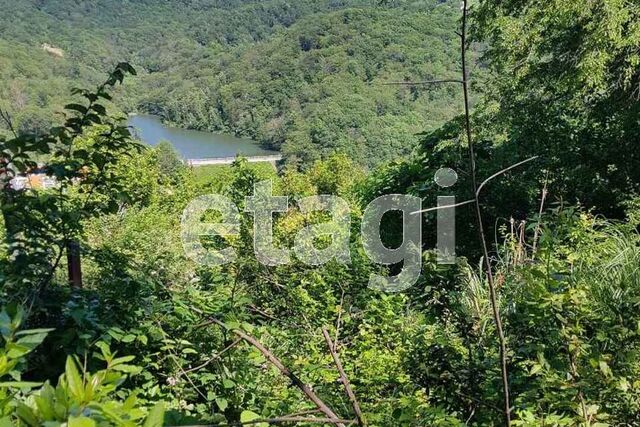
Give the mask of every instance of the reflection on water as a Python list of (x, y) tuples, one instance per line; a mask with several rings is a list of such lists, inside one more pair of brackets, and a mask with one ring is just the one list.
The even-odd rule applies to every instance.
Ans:
[(246, 156), (269, 155), (279, 153), (264, 149), (252, 140), (233, 136), (200, 131), (181, 129), (165, 125), (158, 116), (148, 115), (134, 115), (129, 118), (128, 125), (134, 128), (134, 134), (145, 143), (151, 145), (156, 145), (163, 140), (169, 141), (183, 158), (190, 159), (225, 157), (235, 157), (238, 153)]

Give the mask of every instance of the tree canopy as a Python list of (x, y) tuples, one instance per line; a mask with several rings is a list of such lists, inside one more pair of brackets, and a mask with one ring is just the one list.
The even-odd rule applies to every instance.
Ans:
[[(640, 219), (638, 135), (640, 29), (638, 1), (480, 0), (462, 11), (451, 1), (278, 0), (0, 1), (0, 121), (0, 363), (0, 426), (54, 427), (279, 425), (605, 427), (638, 425), (640, 405)], [(255, 163), (238, 156), (231, 165), (187, 167), (166, 140), (152, 148), (136, 141), (121, 112), (156, 112), (177, 125), (249, 135), (286, 155), (281, 164)], [(361, 231), (373, 202), (383, 195), (397, 201), (404, 194), (422, 206), (422, 217), (397, 205), (375, 222), (376, 236), (389, 252), (411, 254), (421, 265), (415, 284), (401, 292), (384, 292), (371, 286), (371, 276), (392, 277), (409, 268), (408, 256), (389, 264), (373, 258)], [(279, 207), (269, 216), (273, 245), (289, 254), (289, 263), (269, 265), (256, 254), (256, 191), (269, 187)], [(452, 229), (438, 230), (438, 218), (455, 196), (455, 261), (444, 264), (438, 238), (449, 237)], [(339, 240), (345, 247), (349, 262), (337, 256), (318, 266), (291, 248), (301, 243), (319, 252)], [(209, 254), (226, 248), (236, 254), (232, 263), (204, 263), (190, 254), (194, 247)], [(194, 209), (194, 201), (225, 198), (236, 210)], [(341, 198), (340, 224), (331, 209), (314, 209), (330, 196)], [(37, 175), (53, 181), (52, 186), (14, 185), (16, 179)], [(423, 236), (406, 236), (408, 223), (421, 223)], [(461, 92), (469, 86), (474, 95), (469, 109)], [(323, 231), (305, 240), (307, 230)]]

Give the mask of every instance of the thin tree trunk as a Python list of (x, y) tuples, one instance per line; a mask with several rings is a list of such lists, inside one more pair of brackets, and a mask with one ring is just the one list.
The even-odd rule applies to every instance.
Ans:
[(68, 273), (69, 283), (72, 288), (77, 289), (81, 289), (83, 285), (81, 263), (80, 246), (78, 242), (74, 240), (72, 240), (67, 243), (66, 252), (67, 250)]
[(485, 236), (482, 212), (479, 199), (477, 178), (476, 161), (471, 129), (469, 91), (467, 64), (467, 34), (468, 0), (463, 0), (463, 12), (461, 38), (461, 56), (463, 80), (463, 86), (465, 117), (465, 127), (468, 145), (473, 192), (475, 200), (475, 209), (477, 225), (482, 248), (494, 320), (498, 336), (500, 348), (500, 364), (503, 388), (505, 426), (510, 427), (511, 423), (511, 408), (510, 404), (508, 370), (507, 367), (506, 342), (499, 309), (499, 305), (488, 247)]

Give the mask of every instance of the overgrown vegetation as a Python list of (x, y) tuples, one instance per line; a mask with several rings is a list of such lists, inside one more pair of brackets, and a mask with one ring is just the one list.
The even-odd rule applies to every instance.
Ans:
[[(401, 267), (373, 264), (362, 249), (360, 226), (366, 204), (382, 194), (405, 193), (421, 197), (426, 208), (437, 205), (436, 196), (452, 194), (460, 201), (472, 199), (465, 118), (459, 115), (438, 128), (438, 121), (463, 112), (458, 86), (386, 86), (379, 83), (393, 79), (457, 79), (456, 21), (451, 4), (403, 3), (365, 10), (362, 2), (298, 2), (281, 14), (288, 2), (199, 1), (195, 2), (139, 1), (122, 9), (160, 18), (175, 10), (174, 24), (220, 15), (226, 36), (201, 31), (207, 26), (177, 27), (176, 44), (197, 35), (213, 58), (192, 64), (195, 78), (184, 84), (207, 87), (200, 104), (179, 103), (179, 90), (153, 105), (173, 120), (213, 129), (226, 128), (258, 135), (273, 117), (291, 116), (270, 141), (291, 156), (279, 169), (238, 158), (232, 166), (186, 168), (167, 143), (149, 149), (135, 142), (111, 102), (138, 96), (126, 93), (148, 84), (169, 85), (175, 75), (164, 69), (134, 81), (135, 68), (122, 62), (95, 91), (74, 91), (64, 119), (46, 115), (47, 103), (32, 112), (39, 126), (24, 125), (26, 116), (2, 114), (8, 133), (1, 137), (0, 203), (4, 235), (0, 265), (0, 378), (0, 425), (38, 426), (317, 425), (422, 426), (492, 426), (505, 424), (502, 363), (487, 274), (471, 208), (457, 208), (458, 258), (454, 265), (437, 265), (435, 250), (435, 211), (425, 213), (422, 275), (417, 284), (404, 293), (386, 294), (367, 288), (370, 273), (395, 275)], [(586, 7), (568, 1), (530, 2), (481, 2), (470, 9), (475, 41), (485, 43), (489, 83), (471, 118), (479, 182), (533, 155), (540, 158), (488, 182), (480, 196), (481, 208), (490, 243), (489, 264), (505, 338), (513, 426), (638, 426), (640, 421), (640, 208), (637, 149), (637, 5), (609, 0)], [(311, 267), (294, 257), (291, 264), (268, 268), (255, 258), (251, 215), (241, 214), (239, 235), (201, 240), (209, 247), (234, 247), (237, 261), (221, 266), (199, 266), (185, 256), (180, 237), (180, 218), (189, 201), (213, 192), (231, 198), (242, 211), (257, 182), (271, 179), (275, 195), (289, 195), (289, 211), (274, 216), (274, 240), (279, 247), (291, 247), (300, 228), (329, 219), (300, 209), (300, 197), (332, 193), (349, 201), (352, 232), (349, 239), (351, 262)], [(36, 10), (41, 20), (58, 19), (80, 28), (124, 25), (111, 4), (90, 1), (75, 9), (61, 1), (20, 4), (17, 10)], [(388, 115), (402, 124), (381, 127), (390, 136), (408, 137), (416, 129), (426, 130), (415, 150), (407, 143), (378, 146), (368, 129)], [(15, 189), (10, 179), (39, 165), (60, 184), (54, 189)], [(428, 54), (425, 40), (413, 42), (415, 34), (434, 36), (442, 30), (441, 68), (422, 63)], [(422, 100), (447, 95), (446, 113), (430, 124)], [(443, 9), (452, 26), (427, 30), (423, 7)], [(457, 170), (460, 180), (448, 190), (438, 187), (432, 177), (441, 166)], [(396, 243), (402, 227), (395, 217), (385, 218), (383, 238)], [(299, 76), (300, 69), (336, 60), (335, 72)], [(393, 45), (402, 51), (415, 46), (401, 67), (385, 61)], [(233, 119), (217, 117), (208, 104), (237, 105)], [(71, 78), (49, 89), (61, 103)], [(403, 159), (367, 171), (367, 167), (401, 154)], [(57, 68), (33, 67), (31, 72), (59, 76)], [(66, 269), (82, 260), (82, 281)], [(22, 87), (38, 91), (39, 79), (27, 77)], [(370, 119), (375, 104), (393, 109)], [(114, 44), (126, 50), (131, 34)], [(148, 43), (169, 52), (161, 38)], [(272, 10), (286, 29), (273, 26)], [(31, 39), (13, 27), (11, 37)], [(324, 14), (343, 5), (359, 7)], [(223, 72), (229, 80), (207, 79)], [(104, 24), (85, 19), (103, 15)], [(264, 93), (267, 77), (274, 91)], [(158, 94), (142, 91), (149, 101)]]

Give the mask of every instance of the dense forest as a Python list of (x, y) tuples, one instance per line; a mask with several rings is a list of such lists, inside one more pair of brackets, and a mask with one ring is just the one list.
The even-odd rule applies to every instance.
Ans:
[[(0, 0), (0, 204), (2, 237), (0, 256), (0, 425), (37, 427), (306, 425), (415, 426), (640, 426), (640, 416), (640, 5), (637, 1), (507, 0), (450, 1), (278, 0), (34, 0), (14, 2)], [(168, 141), (151, 148), (135, 139), (123, 113), (154, 113), (176, 126), (244, 135), (284, 153), (279, 164), (251, 163), (243, 156), (226, 166), (187, 167)], [(290, 250), (290, 262), (269, 266), (257, 256), (257, 193), (264, 181), (283, 205), (268, 220), (274, 246), (297, 249), (306, 229), (323, 231), (306, 243), (319, 252), (340, 239), (347, 244), (349, 263), (336, 256), (319, 266), (305, 261), (304, 253)], [(398, 206), (375, 223), (383, 247), (406, 251), (406, 257), (386, 264), (371, 256), (364, 232), (373, 202), (386, 195), (407, 195), (422, 203), (422, 212), (406, 212)], [(443, 263), (439, 245), (442, 196), (455, 196), (455, 262)], [(209, 199), (221, 195), (235, 205), (233, 233), (211, 233), (227, 225), (222, 208), (201, 210), (194, 220), (214, 226), (184, 229), (195, 202)], [(401, 277), (414, 251), (421, 263), (418, 280), (400, 293), (372, 287), (372, 277)], [(333, 209), (309, 207), (309, 196), (338, 195), (346, 207), (347, 227), (339, 228)], [(191, 257), (192, 235), (205, 254), (232, 249), (234, 262), (215, 264)], [(51, 188), (16, 187), (15, 180), (37, 172), (55, 181)], [(405, 231), (412, 217), (421, 225), (420, 246), (407, 249)], [(452, 170), (458, 178), (444, 182), (442, 173)]]
[[(356, 162), (371, 166), (408, 155), (417, 144), (416, 133), (435, 129), (457, 113), (450, 100), (460, 98), (460, 92), (446, 87), (430, 90), (384, 85), (392, 81), (419, 80), (455, 74), (457, 39), (451, 30), (457, 19), (458, 2), (397, 2), (383, 6), (374, 1), (268, 1), (218, 2), (130, 2), (123, 6), (109, 1), (81, 2), (81, 8), (70, 2), (5, 2), (0, 20), (5, 48), (19, 51), (2, 56), (8, 63), (4, 70), (0, 92), (15, 114), (16, 125), (26, 130), (43, 130), (54, 121), (55, 114), (64, 104), (64, 89), (94, 82), (103, 70), (124, 59), (136, 66), (140, 76), (123, 92), (117, 106), (125, 111), (154, 113), (182, 127), (229, 132), (253, 138), (269, 147), (281, 149), (292, 164), (304, 165), (335, 152), (348, 152)], [(58, 54), (42, 50), (44, 43), (62, 51)]]

